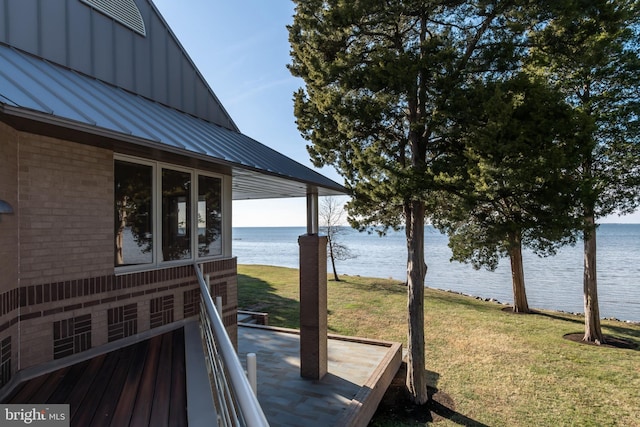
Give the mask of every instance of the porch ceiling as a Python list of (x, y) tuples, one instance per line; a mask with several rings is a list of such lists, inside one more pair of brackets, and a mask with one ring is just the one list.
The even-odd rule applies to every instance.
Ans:
[(284, 179), (276, 175), (272, 175), (240, 168), (233, 168), (233, 181), (232, 186), (233, 200), (242, 200), (274, 198), (302, 197), (311, 192), (317, 191), (320, 196), (331, 195), (338, 195), (344, 193), (321, 187), (315, 186), (307, 182), (288, 179)]
[(233, 196), (234, 200), (292, 197), (305, 197), (310, 191), (321, 196), (346, 194), (345, 188), (332, 180), (245, 135), (182, 112), (90, 77), (4, 45), (0, 45), (0, 119), (13, 124), (20, 123), (22, 128), (46, 134), (55, 130), (60, 135), (62, 130), (87, 135), (83, 140), (102, 140), (116, 142), (113, 147), (132, 147), (141, 152), (164, 152), (213, 165), (233, 174)]

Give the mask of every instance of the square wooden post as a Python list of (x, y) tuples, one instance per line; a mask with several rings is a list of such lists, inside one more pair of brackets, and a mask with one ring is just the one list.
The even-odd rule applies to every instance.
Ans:
[(309, 379), (320, 380), (328, 372), (327, 339), (327, 260), (326, 256), (327, 236), (311, 235), (307, 234), (299, 237), (300, 255), (300, 369), (301, 377)]

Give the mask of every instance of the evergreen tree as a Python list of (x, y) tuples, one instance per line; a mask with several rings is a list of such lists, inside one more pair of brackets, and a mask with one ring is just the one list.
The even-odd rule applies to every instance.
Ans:
[(492, 271), (496, 268), (500, 257), (506, 256), (510, 258), (513, 292), (513, 311), (520, 313), (529, 313), (525, 286), (522, 247), (528, 247), (541, 256), (552, 255), (561, 245), (575, 242), (576, 221), (572, 215), (578, 185), (569, 172), (578, 166), (580, 149), (576, 136), (577, 121), (560, 93), (553, 91), (542, 82), (522, 73), (502, 82), (478, 82), (475, 92), (467, 90), (451, 116), (459, 129), (459, 139), (462, 143), (467, 177), (459, 181), (455, 191), (438, 200), (434, 225), (448, 234), (454, 260), (471, 263), (476, 268), (485, 267)]
[(301, 133), (310, 142), (309, 151), (315, 166), (333, 165), (343, 177), (353, 197), (347, 206), (350, 224), (359, 229), (378, 226), (380, 231), (405, 227), (407, 247), (408, 337), (407, 387), (416, 404), (428, 401), (425, 367), (424, 317), (424, 281), (427, 269), (424, 259), (424, 224), (433, 195), (443, 187), (436, 178), (441, 172), (457, 164), (450, 150), (453, 145), (449, 129), (449, 118), (443, 113), (455, 92), (476, 75), (498, 75), (516, 67), (527, 25), (536, 21), (527, 16), (529, 1), (510, 1), (450, 2), (415, 0), (388, 0), (383, 2), (372, 0), (295, 0), (296, 8), (293, 24), (289, 28), (292, 58), (291, 73), (304, 79), (305, 87), (296, 93), (294, 110)]
[(633, 212), (640, 202), (640, 43), (640, 4), (638, 0), (566, 0), (550, 3), (557, 13), (536, 35), (529, 64), (531, 70), (546, 78), (562, 91), (573, 107), (587, 118), (581, 132), (582, 144), (586, 149), (580, 166), (574, 170), (583, 184), (578, 214), (583, 220), (584, 260), (584, 278), (585, 342), (603, 343), (598, 303), (596, 259), (596, 232), (598, 219), (611, 214)]

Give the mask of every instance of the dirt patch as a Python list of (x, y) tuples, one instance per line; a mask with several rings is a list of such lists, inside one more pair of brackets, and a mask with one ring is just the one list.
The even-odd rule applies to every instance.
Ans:
[[(434, 387), (428, 386), (427, 389), (429, 400), (425, 405), (418, 405), (412, 402), (405, 387), (406, 369), (406, 364), (403, 362), (398, 372), (386, 392), (372, 420), (372, 423), (389, 421), (416, 422), (420, 423), (437, 422), (446, 419), (450, 419), (452, 414), (455, 414), (455, 404), (452, 398), (447, 394)], [(430, 377), (429, 372), (426, 377)]]
[(513, 307), (509, 306), (502, 308), (501, 311), (507, 313), (518, 315), (536, 314), (540, 314), (538, 312), (534, 310), (530, 310), (528, 313), (518, 312), (514, 312)]
[(639, 351), (638, 345), (631, 341), (611, 336), (604, 336), (604, 343), (598, 344), (596, 343), (583, 341), (584, 333), (571, 333), (569, 334), (565, 334), (563, 338), (580, 344), (596, 346), (608, 348), (613, 348), (634, 350)]

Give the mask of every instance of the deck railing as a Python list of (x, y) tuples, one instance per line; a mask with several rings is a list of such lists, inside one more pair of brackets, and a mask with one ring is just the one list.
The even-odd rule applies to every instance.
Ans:
[(196, 262), (194, 266), (200, 287), (201, 299), (200, 315), (202, 335), (208, 361), (209, 375), (218, 418), (218, 426), (237, 426), (260, 427), (269, 425), (262, 409), (245, 374), (244, 370), (223, 324), (222, 318), (215, 306), (207, 283), (199, 266)]

